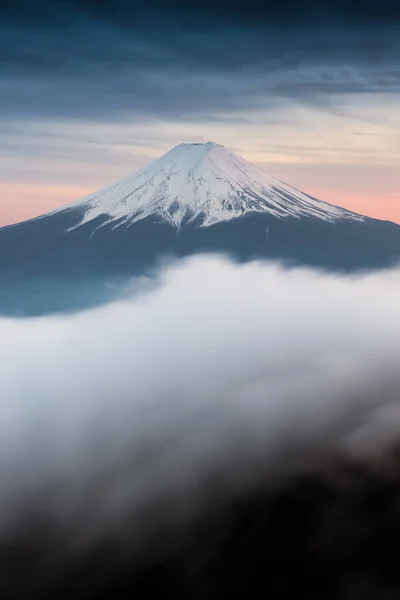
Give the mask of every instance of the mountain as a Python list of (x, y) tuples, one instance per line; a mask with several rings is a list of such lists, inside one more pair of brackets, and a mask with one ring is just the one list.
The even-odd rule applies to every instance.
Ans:
[(87, 306), (108, 300), (132, 276), (146, 273), (164, 256), (186, 256), (194, 253), (215, 251), (228, 253), (241, 261), (263, 257), (339, 271), (383, 268), (394, 264), (400, 256), (400, 226), (393, 223), (371, 219), (313, 198), (271, 177), (261, 170), (218, 144), (210, 142), (206, 144), (181, 144), (136, 173), (89, 196), (34, 219), (0, 229), (0, 312), (8, 314), (38, 314)]
[(208, 226), (253, 212), (265, 212), (277, 217), (294, 216), (309, 216), (331, 221), (340, 218), (363, 220), (358, 215), (311, 198), (271, 177), (255, 166), (217, 144), (211, 142), (204, 144), (181, 144), (134, 175), (69, 206), (74, 209), (80, 206), (84, 209), (84, 216), (79, 225), (92, 221), (106, 213), (108, 217), (107, 224), (131, 224), (150, 216), (157, 216), (179, 229), (184, 224), (196, 223), (201, 226)]

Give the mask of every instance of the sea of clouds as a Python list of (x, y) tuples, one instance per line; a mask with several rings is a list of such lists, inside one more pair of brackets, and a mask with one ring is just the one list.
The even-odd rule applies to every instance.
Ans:
[[(0, 319), (0, 571), (4, 597), (111, 598), (121, 597), (115, 583), (127, 574), (109, 561), (128, 566), (135, 597), (147, 597), (150, 589), (136, 576), (145, 565), (165, 562), (186, 552), (189, 537), (193, 556), (201, 520), (209, 514), (227, 514), (236, 501), (244, 501), (262, 488), (265, 506), (270, 493), (288, 489), (304, 474), (325, 474), (343, 463), (366, 467), (371, 475), (397, 481), (396, 445), (400, 440), (400, 270), (347, 277), (259, 262), (238, 265), (224, 256), (198, 256), (164, 266), (154, 279), (134, 283), (124, 297), (106, 306), (70, 315), (23, 319)], [(187, 570), (180, 561), (178, 577), (186, 598), (231, 598), (225, 583), (214, 589), (213, 577), (198, 567)], [(392, 581), (384, 590), (368, 583), (368, 597), (358, 575), (357, 584), (341, 582), (332, 598), (395, 598), (399, 589)], [(201, 565), (207, 563), (213, 551), (226, 552), (209, 531)], [(351, 483), (339, 486), (341, 495), (353, 494)], [(345, 516), (335, 526), (349, 528)], [(297, 589), (311, 592), (301, 581)], [(65, 580), (72, 587), (65, 593)]]

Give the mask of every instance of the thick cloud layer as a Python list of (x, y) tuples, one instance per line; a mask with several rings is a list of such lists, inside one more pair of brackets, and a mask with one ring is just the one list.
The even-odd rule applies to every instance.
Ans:
[[(291, 593), (322, 593), (324, 598), (364, 598), (366, 581), (371, 598), (397, 598), (400, 584), (376, 540), (390, 521), (391, 538), (386, 540), (385, 553), (393, 547), (400, 525), (395, 508), (400, 482), (395, 449), (400, 439), (400, 320), (397, 301), (400, 273), (396, 271), (353, 278), (338, 278), (306, 270), (285, 270), (261, 262), (239, 266), (219, 257), (197, 257), (163, 269), (157, 281), (136, 281), (127, 298), (103, 308), (65, 317), (0, 321), (0, 427), (0, 560), (2, 597), (104, 598), (147, 597), (151, 591), (181, 598), (224, 598), (261, 583), (271, 597), (289, 598)], [(288, 571), (284, 581), (276, 575), (279, 565)], [(381, 573), (382, 560), (388, 571)]]
[(228, 7), (222, 2), (88, 2), (78, 1), (36, 2), (33, 10), (29, 2), (1, 0), (0, 5), (0, 48), (2, 111), (3, 118), (23, 116), (24, 120), (57, 118), (109, 120), (135, 118), (189, 119), (222, 118), (239, 111), (278, 106), (282, 98), (311, 103), (330, 102), (332, 96), (357, 93), (398, 93), (399, 87), (398, 50), (399, 6), (393, 1), (352, 3), (309, 0), (301, 3), (257, 2), (232, 2)]
[(68, 14), (72, 17), (84, 15), (118, 23), (123, 26), (142, 22), (162, 24), (162, 18), (209, 28), (217, 23), (230, 25), (257, 24), (264, 20), (274, 25), (285, 25), (289, 23), (296, 27), (312, 22), (321, 25), (331, 23), (351, 24), (356, 22), (379, 24), (387, 24), (400, 17), (399, 6), (392, 0), (383, 0), (378, 7), (372, 0), (357, 0), (350, 5), (344, 0), (304, 0), (301, 6), (293, 0), (287, 2), (283, 5), (275, 0), (250, 0), (246, 2), (239, 0), (233, 0), (228, 7), (220, 0), (213, 2), (209, 0), (188, 3), (183, 0), (171, 0), (168, 4), (163, 0), (149, 0), (145, 3), (135, 0), (116, 0), (99, 3), (88, 0), (41, 0), (34, 9), (28, 0), (1, 0), (0, 13), (10, 18), (16, 18), (24, 23), (37, 25), (41, 23), (57, 23)]

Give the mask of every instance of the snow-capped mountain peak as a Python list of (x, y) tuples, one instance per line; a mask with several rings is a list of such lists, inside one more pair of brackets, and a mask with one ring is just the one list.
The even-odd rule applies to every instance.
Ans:
[(239, 217), (250, 212), (266, 212), (278, 217), (312, 217), (328, 221), (343, 219), (363, 220), (361, 216), (315, 199), (271, 177), (262, 170), (217, 143), (209, 142), (178, 145), (164, 155), (132, 175), (69, 206), (82, 206), (85, 212), (81, 225), (101, 215), (108, 215), (107, 223), (115, 221), (115, 225), (130, 224), (150, 216), (156, 216), (179, 228), (186, 222), (195, 222), (201, 226), (209, 226), (215, 223)]

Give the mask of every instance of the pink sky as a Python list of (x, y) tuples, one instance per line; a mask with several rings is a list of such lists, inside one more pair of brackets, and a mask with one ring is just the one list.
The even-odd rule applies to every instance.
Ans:
[(93, 190), (84, 187), (55, 185), (46, 185), (34, 183), (4, 183), (0, 182), (0, 226), (2, 226), (35, 217), (47, 212), (59, 206), (78, 199), (88, 194)]

